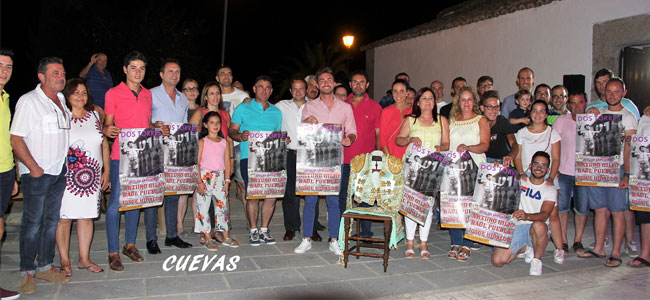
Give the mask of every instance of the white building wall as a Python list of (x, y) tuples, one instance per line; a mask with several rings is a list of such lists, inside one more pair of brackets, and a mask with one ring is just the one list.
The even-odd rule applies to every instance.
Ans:
[[(515, 82), (517, 70), (528, 65), (535, 71), (536, 84), (545, 83), (550, 85), (561, 84), (563, 74), (581, 74), (586, 76), (586, 89), (588, 96), (591, 88), (592, 60), (592, 29), (594, 24), (626, 17), (650, 13), (650, 0), (563, 0), (539, 7), (525, 10), (403, 41), (374, 48), (374, 98), (380, 99), (390, 87), (395, 74), (404, 71), (410, 75), (412, 86), (417, 89), (430, 84), (434, 80), (441, 80), (445, 87), (445, 99), (449, 100), (450, 85), (454, 77), (463, 76), (468, 80), (468, 84), (475, 88), (478, 77), (485, 75), (491, 75), (495, 81), (495, 87), (503, 98), (517, 91)], [(639, 28), (639, 30), (650, 30), (650, 28)], [(593, 66), (598, 69), (603, 66)]]

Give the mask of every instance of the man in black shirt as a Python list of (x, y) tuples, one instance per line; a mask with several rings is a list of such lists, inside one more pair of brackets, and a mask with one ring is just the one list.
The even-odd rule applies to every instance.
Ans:
[(489, 149), (486, 153), (488, 163), (496, 161), (502, 162), (504, 166), (511, 166), (514, 158), (517, 153), (516, 141), (514, 135), (514, 128), (505, 117), (500, 115), (500, 99), (497, 91), (492, 90), (490, 91), (486, 91), (481, 98), (481, 103), (480, 108), (484, 115), (489, 121), (490, 129), (491, 133)]

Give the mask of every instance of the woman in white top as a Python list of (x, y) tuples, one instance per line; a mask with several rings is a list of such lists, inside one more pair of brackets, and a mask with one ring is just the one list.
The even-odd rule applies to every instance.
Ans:
[[(534, 153), (538, 151), (543, 151), (549, 154), (551, 158), (551, 163), (550, 170), (545, 181), (549, 185), (554, 185), (559, 190), (558, 173), (560, 158), (560, 142), (561, 138), (558, 132), (546, 123), (548, 108), (548, 104), (542, 100), (536, 100), (531, 107), (530, 116), (532, 123), (518, 131), (515, 136), (519, 150), (515, 158), (515, 165), (522, 178), (526, 178), (529, 174), (529, 165)], [(565, 251), (569, 248), (563, 249), (561, 228), (557, 206), (555, 206), (549, 218), (552, 239), (556, 249), (554, 252), (554, 262), (561, 264), (564, 260)]]

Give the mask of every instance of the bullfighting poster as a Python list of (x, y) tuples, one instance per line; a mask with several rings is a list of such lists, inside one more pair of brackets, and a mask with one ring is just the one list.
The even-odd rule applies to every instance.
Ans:
[(296, 194), (301, 195), (338, 195), (340, 186), (343, 149), (341, 143), (343, 135), (343, 128), (341, 124), (330, 124), (326, 123), (320, 124), (299, 123), (297, 131), (298, 139), (296, 173), (297, 180), (296, 185)]
[(468, 151), (462, 152), (449, 151), (443, 153), (451, 162), (445, 166), (442, 178), (440, 190), (441, 227), (450, 228), (465, 228), (470, 214), (471, 206), (474, 202), (473, 197), (477, 173), (477, 167)]
[(589, 114), (580, 114), (576, 116), (577, 129), (576, 144), (576, 162), (575, 185), (587, 186), (614, 187), (619, 186), (620, 169), (623, 147), (624, 129), (622, 125), (622, 115), (614, 114), (603, 114), (599, 115)]
[(520, 176), (515, 169), (494, 164), (486, 163), (482, 163), (479, 169), (473, 198), (475, 203), (472, 207), (465, 235), (465, 238), (486, 244), (505, 248), (509, 247), (515, 225), (515, 221), (511, 219), (511, 214), (518, 209), (520, 196)]
[(405, 186), (400, 208), (400, 213), (411, 219), (421, 225), (424, 225), (428, 214), (434, 206), (435, 197), (439, 190), (445, 164), (449, 164), (450, 160), (445, 156), (430, 149), (410, 144), (406, 152), (403, 173)]
[(630, 173), (629, 180), (629, 200), (630, 210), (646, 211), (650, 212), (650, 135), (633, 135), (631, 142)]
[(287, 133), (283, 131), (251, 131), (249, 135), (248, 181), (247, 192), (247, 199), (281, 198), (284, 194), (287, 178), (286, 167), (287, 137)]
[(128, 210), (160, 205), (163, 203), (165, 182), (164, 177), (164, 160), (161, 142), (162, 131), (157, 128), (141, 128), (139, 129), (122, 129), (119, 135), (120, 162), (119, 167), (120, 193), (119, 199), (120, 211)]
[(198, 135), (197, 129), (197, 125), (186, 123), (169, 123), (170, 136), (162, 136), (162, 149), (164, 157), (165, 191), (165, 195), (186, 194), (192, 194), (197, 187), (197, 178), (198, 174), (197, 169)]

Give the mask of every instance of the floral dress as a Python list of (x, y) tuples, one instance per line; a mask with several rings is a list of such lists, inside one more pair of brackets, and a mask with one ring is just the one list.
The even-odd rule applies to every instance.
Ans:
[(60, 218), (65, 219), (76, 219), (97, 218), (99, 214), (99, 201), (101, 193), (101, 177), (103, 164), (102, 155), (102, 144), (103, 140), (98, 113), (94, 111), (88, 111), (84, 117), (80, 118), (72, 118), (69, 136), (70, 144), (66, 160), (67, 167), (66, 180), (66, 186), (62, 201), (60, 212)]
[(214, 170), (201, 169), (201, 180), (205, 183), (206, 187), (204, 195), (197, 193), (195, 224), (195, 233), (209, 233), (211, 229), (208, 212), (210, 205), (214, 205), (215, 217), (214, 223), (216, 231), (228, 231), (228, 221), (229, 217), (225, 194), (225, 186), (224, 171), (222, 170), (212, 171)]

